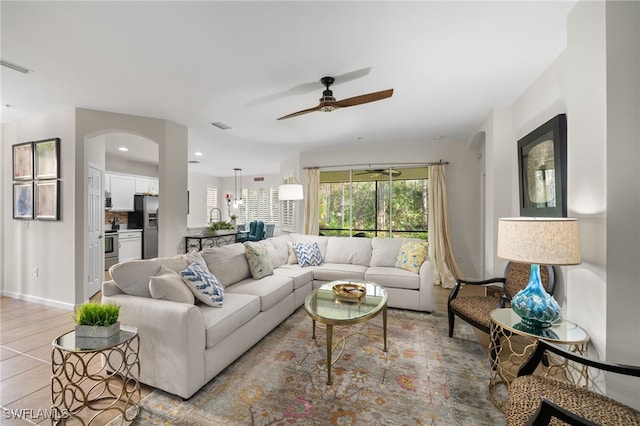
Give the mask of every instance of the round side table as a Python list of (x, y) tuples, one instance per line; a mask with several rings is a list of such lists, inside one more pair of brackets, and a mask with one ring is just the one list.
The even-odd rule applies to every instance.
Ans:
[[(101, 414), (110, 412), (113, 416), (122, 415), (121, 425), (131, 423), (139, 414), (140, 389), (139, 382), (140, 365), (138, 356), (139, 342), (138, 329), (134, 327), (121, 326), (120, 332), (108, 338), (86, 338), (75, 336), (75, 330), (62, 335), (52, 341), (52, 374), (51, 384), (52, 408), (56, 414), (55, 424), (65, 424), (68, 419), (75, 418), (83, 425), (104, 424), (107, 417)], [(84, 414), (88, 411), (96, 414)]]
[[(569, 346), (571, 350), (586, 356), (589, 339), (588, 333), (576, 324), (565, 320), (558, 321), (548, 328), (542, 329), (532, 329), (521, 323), (521, 318), (510, 308), (495, 309), (491, 314), (491, 323), (489, 353), (491, 372), (489, 383), (489, 397), (497, 407), (504, 411), (505, 395), (498, 395), (498, 385), (503, 385), (507, 388), (516, 377), (520, 367), (531, 355), (539, 339), (552, 343)], [(565, 359), (561, 361), (549, 357), (543, 362), (544, 367), (541, 373), (566, 380), (575, 384), (588, 384), (588, 368), (583, 366), (577, 368)]]

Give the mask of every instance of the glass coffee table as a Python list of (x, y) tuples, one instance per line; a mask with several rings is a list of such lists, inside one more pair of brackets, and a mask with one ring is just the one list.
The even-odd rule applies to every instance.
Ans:
[[(315, 339), (316, 321), (326, 325), (327, 371), (327, 384), (332, 385), (331, 372), (331, 366), (342, 356), (346, 338), (356, 334), (362, 334), (358, 331), (346, 335), (337, 342), (333, 344), (333, 326), (345, 326), (363, 323), (383, 312), (383, 326), (384, 352), (387, 352), (387, 291), (381, 286), (372, 282), (356, 280), (338, 280), (323, 285), (308, 295), (305, 301), (305, 308), (307, 313), (312, 319), (313, 333), (311, 338)], [(346, 286), (347, 291), (353, 287), (362, 288), (362, 297), (341, 296), (334, 293), (334, 286)], [(333, 360), (333, 353), (336, 347), (341, 344), (342, 348), (338, 356)]]

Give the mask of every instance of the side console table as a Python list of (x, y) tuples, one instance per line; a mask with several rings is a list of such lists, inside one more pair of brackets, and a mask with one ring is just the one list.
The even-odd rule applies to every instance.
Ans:
[[(110, 338), (83, 338), (75, 336), (75, 330), (55, 338), (52, 343), (52, 367), (51, 392), (53, 408), (56, 414), (56, 424), (66, 424), (67, 420), (74, 418), (82, 425), (101, 425), (117, 415), (122, 415), (121, 425), (131, 423), (139, 414), (140, 391), (139, 380), (140, 366), (138, 354), (139, 344), (138, 330), (133, 327), (121, 326), (120, 332)], [(84, 409), (95, 412), (92, 416), (83, 414)], [(101, 415), (110, 411), (114, 416), (110, 418)]]
[(185, 254), (194, 249), (200, 251), (206, 248), (219, 247), (235, 243), (239, 241), (239, 235), (248, 235), (248, 231), (238, 232), (233, 231), (227, 234), (215, 235), (189, 235), (185, 236)]
[[(547, 341), (551, 343), (569, 346), (570, 350), (586, 355), (589, 339), (588, 333), (576, 324), (565, 320), (560, 320), (547, 329), (532, 329), (525, 326), (521, 323), (521, 319), (511, 308), (495, 309), (491, 314), (491, 323), (489, 353), (491, 372), (489, 383), (489, 397), (497, 407), (504, 411), (504, 406), (506, 395), (499, 395), (499, 384), (507, 388), (516, 377), (520, 367), (531, 355), (539, 339)], [(576, 384), (587, 386), (589, 381), (587, 366), (578, 368), (564, 359), (560, 362), (549, 357), (545, 363), (543, 374), (563, 379)]]

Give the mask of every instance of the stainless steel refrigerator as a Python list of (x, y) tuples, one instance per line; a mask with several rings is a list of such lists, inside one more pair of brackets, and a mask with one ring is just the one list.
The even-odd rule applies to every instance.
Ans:
[(158, 257), (158, 209), (159, 201), (157, 195), (134, 195), (134, 212), (129, 213), (128, 218), (129, 219), (128, 228), (139, 228), (143, 230), (142, 235), (142, 247), (143, 259), (148, 259)]

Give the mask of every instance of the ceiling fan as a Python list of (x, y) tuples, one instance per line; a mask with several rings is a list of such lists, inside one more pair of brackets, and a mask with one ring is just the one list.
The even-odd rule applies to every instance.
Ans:
[(401, 175), (401, 171), (393, 169), (370, 169), (368, 170), (363, 170), (356, 173), (354, 174), (356, 175), (360, 175), (371, 174), (370, 178), (375, 179), (383, 175), (387, 176), (391, 175), (393, 177), (397, 177)]
[(329, 88), (335, 81), (333, 77), (323, 77), (320, 81), (326, 88), (323, 93), (318, 106), (289, 114), (279, 118), (277, 120), (287, 119), (308, 113), (317, 111), (330, 112), (340, 108), (349, 107), (376, 101), (391, 97), (393, 93), (393, 89), (390, 89), (358, 96), (338, 101), (334, 98), (332, 90)]

